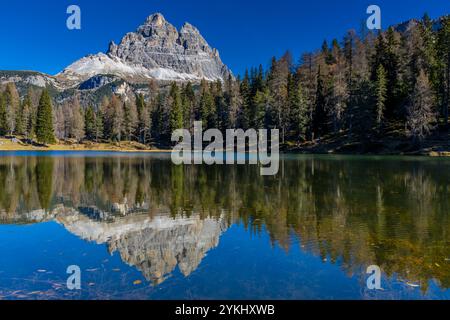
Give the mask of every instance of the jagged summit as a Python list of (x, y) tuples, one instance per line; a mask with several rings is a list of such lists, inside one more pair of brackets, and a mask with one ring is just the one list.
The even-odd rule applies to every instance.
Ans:
[(164, 17), (161, 13), (158, 12), (151, 15), (147, 18), (145, 24), (150, 25), (158, 26), (162, 26), (166, 21)]
[(231, 75), (231, 71), (222, 62), (217, 50), (210, 47), (197, 28), (186, 22), (179, 31), (165, 19), (161, 13), (156, 13), (149, 16), (142, 25), (138, 27), (136, 31), (127, 33), (118, 44), (110, 42), (108, 52), (87, 56), (73, 63), (56, 76), (60, 80), (72, 82), (80, 82), (100, 74), (111, 74), (137, 82), (150, 79), (163, 80), (180, 80), (180, 81), (205, 79), (210, 81), (225, 80)]

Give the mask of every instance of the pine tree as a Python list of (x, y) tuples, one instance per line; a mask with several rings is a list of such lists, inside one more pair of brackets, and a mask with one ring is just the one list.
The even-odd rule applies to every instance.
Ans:
[(177, 84), (173, 81), (170, 91), (169, 95), (170, 99), (170, 104), (169, 129), (171, 133), (178, 129), (183, 129), (183, 114), (181, 96), (180, 91)]
[(306, 140), (306, 134), (308, 129), (309, 121), (308, 106), (305, 99), (305, 95), (300, 80), (296, 77), (292, 77), (289, 83), (289, 95), (288, 93), (289, 98), (290, 121), (291, 121), (290, 125), (292, 130), (293, 130), (296, 141)]
[(387, 88), (386, 72), (383, 66), (380, 64), (377, 71), (377, 79), (375, 84), (376, 90), (376, 113), (377, 125), (380, 126), (383, 119), (383, 115), (384, 113), (386, 100)]
[(441, 29), (438, 32), (437, 54), (438, 58), (438, 88), (439, 103), (441, 107), (441, 112), (444, 119), (444, 124), (448, 129), (448, 124), (450, 101), (450, 16), (447, 16), (442, 19)]
[(27, 119), (24, 117), (26, 116), (25, 111), (25, 107), (23, 103), (19, 103), (18, 113), (16, 117), (16, 121), (15, 132), (17, 135), (25, 135), (26, 131), (26, 125)]
[(211, 115), (215, 110), (214, 99), (212, 95), (210, 86), (205, 82), (201, 84), (201, 94), (199, 104), (199, 112), (198, 119), (203, 122), (203, 127), (206, 128), (213, 128), (214, 124), (209, 122), (212, 118)]
[(4, 94), (3, 92), (0, 92), (0, 136), (3, 136), (7, 134), (8, 132), (7, 118), (6, 109), (6, 103), (5, 99)]
[(242, 102), (238, 117), (238, 126), (245, 130), (251, 127), (251, 105), (252, 101), (250, 84), (250, 80), (248, 70), (246, 70), (244, 77), (240, 85), (240, 94), (242, 98)]
[(95, 142), (98, 142), (99, 140), (99, 139), (103, 138), (104, 128), (104, 123), (103, 119), (104, 117), (100, 110), (97, 110), (95, 117), (95, 129), (94, 134)]
[(431, 88), (428, 77), (425, 72), (421, 70), (413, 91), (409, 99), (410, 101), (407, 110), (407, 133), (417, 141), (421, 141), (430, 133), (433, 128), (433, 124), (436, 120), (436, 116), (433, 110), (434, 102), (433, 94)]
[(16, 131), (16, 127), (17, 119), (19, 113), (20, 99), (16, 87), (14, 83), (9, 83), (6, 85), (5, 96), (6, 108), (7, 130), (9, 135), (13, 135)]
[(329, 92), (328, 97), (328, 106), (332, 117), (334, 130), (335, 132), (339, 132), (343, 126), (344, 115), (346, 111), (349, 97), (349, 81), (352, 81), (348, 77), (348, 71), (346, 70), (347, 62), (343, 52), (338, 44), (337, 40), (333, 40), (332, 51), (334, 62), (330, 71), (328, 89)]
[(334, 59), (331, 51), (326, 40), (324, 40), (322, 46), (322, 50), (321, 52), (324, 59), (325, 64), (326, 64), (330, 65), (334, 63)]
[(71, 106), (72, 110), (71, 128), (70, 133), (70, 137), (78, 141), (76, 142), (81, 142), (83, 139), (85, 135), (85, 129), (84, 116), (82, 108), (79, 103), (78, 97), (75, 97), (75, 98)]
[(85, 118), (84, 122), (85, 126), (85, 135), (87, 140), (93, 141), (96, 137), (96, 117), (95, 112), (93, 106), (88, 106), (88, 107), (85, 112)]
[(316, 93), (314, 110), (313, 119), (313, 128), (314, 138), (319, 138), (326, 133), (326, 105), (325, 86), (321, 72), (320, 67), (317, 76), (317, 88)]
[(25, 133), (26, 138), (29, 139), (33, 137), (34, 135), (35, 124), (35, 120), (36, 116), (34, 110), (30, 92), (29, 90), (24, 99), (23, 104), (22, 111), (23, 109), (23, 117)]
[(238, 110), (242, 100), (239, 90), (240, 82), (239, 78), (235, 80), (230, 75), (225, 83), (225, 91), (224, 95), (225, 101), (229, 114), (229, 128), (236, 127), (237, 125), (237, 120)]
[(111, 117), (113, 113), (111, 109), (110, 102), (110, 101), (107, 96), (103, 96), (102, 100), (98, 109), (97, 115), (101, 115), (102, 125), (102, 133), (101, 135), (103, 139), (110, 140), (112, 139), (112, 119)]
[(297, 73), (299, 78), (300, 84), (303, 89), (305, 102), (306, 106), (307, 118), (308, 127), (306, 129), (306, 139), (311, 140), (313, 137), (313, 116), (315, 108), (314, 106), (316, 91), (317, 79), (316, 81), (317, 74), (315, 61), (316, 59), (314, 55), (310, 53), (302, 54), (301, 64), (298, 68)]
[(257, 129), (265, 128), (266, 120), (266, 112), (270, 107), (270, 100), (271, 98), (269, 90), (266, 86), (264, 86), (257, 90), (255, 94), (252, 98), (252, 128)]
[(355, 48), (356, 36), (355, 32), (352, 30), (347, 33), (347, 34), (344, 38), (344, 44), (343, 53), (345, 61), (346, 77), (347, 85), (351, 85), (352, 82), (354, 77), (354, 56)]
[(38, 142), (45, 144), (51, 144), (56, 142), (54, 134), (53, 121), (53, 109), (50, 96), (48, 90), (44, 89), (41, 95), (37, 111), (36, 126), (36, 137)]
[(430, 18), (427, 12), (423, 17), (421, 23), (419, 24), (421, 40), (422, 44), (421, 50), (421, 54), (423, 61), (423, 66), (422, 66), (429, 76), (431, 82), (434, 88), (437, 88), (437, 58), (437, 33), (433, 29), (433, 22)]
[(149, 129), (149, 124), (150, 116), (149, 112), (148, 107), (145, 102), (144, 96), (142, 94), (138, 94), (137, 96), (136, 94), (136, 108), (138, 116), (137, 136), (140, 142), (145, 144), (147, 139)]
[(124, 112), (122, 104), (119, 97), (113, 95), (109, 103), (107, 116), (108, 118), (108, 123), (110, 126), (110, 139), (118, 142), (122, 141), (122, 134), (124, 130)]
[(215, 112), (216, 118), (211, 120), (217, 122), (217, 128), (223, 132), (230, 127), (230, 114), (229, 105), (226, 104), (224, 93), (222, 89), (222, 84), (219, 80), (216, 84), (216, 91), (214, 99), (215, 103)]
[[(166, 128), (167, 121), (166, 121), (166, 112), (165, 108), (166, 100), (164, 95), (160, 91), (154, 100), (154, 105), (152, 115), (152, 135), (159, 143), (167, 135)], [(167, 136), (166, 139), (167, 141)]]
[(386, 115), (398, 118), (402, 117), (401, 101), (404, 97), (402, 92), (400, 92), (399, 85), (399, 39), (398, 41), (399, 36), (397, 32), (391, 26), (386, 33), (386, 55), (384, 61), (383, 67), (385, 68), (387, 77), (387, 90), (386, 111)]
[(286, 52), (278, 62), (275, 58), (272, 61), (272, 65), (268, 77), (268, 81), (267, 81), (271, 95), (272, 109), (269, 115), (274, 123), (274, 126), (280, 129), (281, 133), (281, 143), (285, 142), (286, 131), (288, 126), (288, 117), (289, 113), (287, 100), (288, 98), (288, 78), (291, 71), (292, 63), (292, 58), (289, 52)]
[(124, 117), (123, 124), (124, 134), (126, 137), (128, 141), (132, 141), (135, 133), (138, 127), (139, 122), (138, 117), (138, 113), (136, 109), (136, 105), (132, 102), (126, 103), (125, 101), (123, 104), (123, 109)]
[(195, 112), (194, 108), (195, 104), (195, 92), (191, 82), (188, 82), (185, 86), (182, 91), (182, 108), (184, 124), (184, 127), (188, 129), (192, 129), (193, 127), (193, 123), (195, 119)]

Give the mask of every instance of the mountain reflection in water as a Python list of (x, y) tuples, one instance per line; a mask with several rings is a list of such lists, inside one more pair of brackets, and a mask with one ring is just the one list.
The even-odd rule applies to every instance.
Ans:
[(190, 276), (199, 266), (207, 253), (216, 250), (222, 236), (234, 225), (241, 225), (252, 235), (268, 234), (271, 246), (282, 248), (289, 256), (295, 249), (321, 259), (325, 263), (336, 265), (348, 276), (363, 275), (368, 265), (379, 265), (388, 278), (393, 277), (403, 282), (420, 286), (421, 294), (425, 295), (432, 281), (447, 295), (450, 287), (450, 161), (444, 159), (369, 157), (285, 156), (280, 165), (280, 173), (273, 177), (260, 176), (258, 166), (173, 166), (168, 155), (61, 154), (46, 156), (26, 154), (0, 154), (0, 224), (7, 225), (35, 224), (53, 220), (78, 238), (101, 245), (106, 245), (110, 253), (118, 253), (123, 262), (137, 269), (154, 286), (161, 285), (177, 268), (185, 278)]

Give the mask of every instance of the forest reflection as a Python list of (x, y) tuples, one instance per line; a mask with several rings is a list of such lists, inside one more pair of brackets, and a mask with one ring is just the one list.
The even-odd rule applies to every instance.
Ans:
[(297, 156), (285, 157), (280, 164), (280, 173), (273, 177), (261, 176), (257, 166), (173, 166), (169, 156), (110, 155), (106, 156), (49, 157), (39, 156), (0, 156), (0, 224), (22, 224), (55, 220), (82, 239), (108, 244), (109, 251), (118, 251), (124, 261), (135, 266), (153, 283), (159, 284), (177, 265), (183, 274), (188, 275), (197, 268), (207, 251), (217, 246), (220, 236), (231, 225), (241, 222), (250, 233), (269, 232), (272, 243), (288, 250), (294, 245), (305, 251), (340, 265), (349, 275), (366, 266), (376, 264), (389, 276), (396, 274), (402, 278), (419, 283), (425, 291), (430, 280), (435, 279), (444, 290), (450, 288), (450, 161), (412, 158)]

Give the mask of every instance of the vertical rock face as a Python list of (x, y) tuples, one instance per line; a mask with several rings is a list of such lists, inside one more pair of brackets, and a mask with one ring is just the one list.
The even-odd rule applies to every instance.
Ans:
[(74, 63), (57, 76), (62, 79), (77, 80), (83, 81), (98, 74), (110, 74), (130, 78), (151, 78), (159, 80), (198, 80), (205, 79), (210, 81), (225, 80), (231, 75), (231, 71), (222, 63), (218, 51), (210, 47), (197, 28), (188, 23), (184, 24), (179, 32), (173, 25), (166, 21), (162, 14), (157, 13), (148, 17), (144, 23), (134, 32), (127, 33), (118, 44), (110, 43), (108, 52), (86, 57)]

